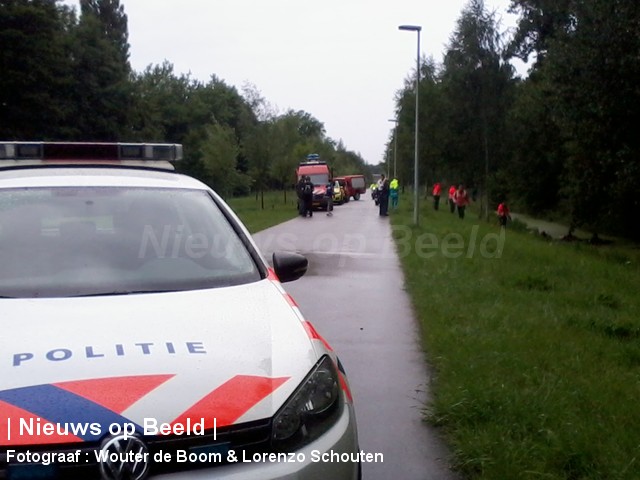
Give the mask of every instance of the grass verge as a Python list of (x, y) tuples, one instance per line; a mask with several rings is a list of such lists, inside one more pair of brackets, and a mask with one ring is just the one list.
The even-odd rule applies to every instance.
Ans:
[(432, 403), (425, 412), (425, 419), (442, 427), (454, 454), (456, 468), (471, 479), (640, 479), (640, 346), (639, 250), (615, 245), (598, 247), (552, 242), (521, 230), (508, 229), (501, 238), (498, 226), (481, 221), (470, 211), (462, 221), (445, 208), (435, 213), (429, 204), (423, 203), (419, 227), (412, 227), (412, 203), (408, 197), (401, 199), (401, 209), (391, 217), (408, 289), (421, 325), (424, 344), (435, 373)]
[(255, 195), (247, 197), (239, 197), (230, 199), (226, 201), (246, 226), (250, 233), (254, 233), (278, 224), (295, 217), (297, 215), (296, 204), (297, 199), (293, 191), (287, 191), (286, 203), (282, 191), (264, 192), (264, 210), (262, 207), (262, 201), (260, 196), (256, 199)]

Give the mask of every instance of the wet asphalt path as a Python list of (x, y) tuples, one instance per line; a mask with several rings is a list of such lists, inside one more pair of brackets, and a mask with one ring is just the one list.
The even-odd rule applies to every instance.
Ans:
[(361, 449), (367, 452), (384, 454), (384, 462), (363, 464), (363, 480), (447, 480), (457, 478), (447, 467), (447, 452), (436, 431), (423, 422), (421, 411), (428, 398), (428, 371), (419, 341), (418, 327), (407, 295), (403, 288), (403, 277), (394, 247), (388, 218), (380, 217), (368, 194), (359, 200), (335, 207), (334, 216), (328, 218), (324, 212), (315, 212), (313, 218), (297, 218), (254, 235), (256, 241), (267, 258), (276, 250), (296, 251), (307, 256), (309, 263), (307, 274), (299, 280), (284, 285), (298, 303), (302, 311), (338, 353), (348, 375), (354, 397)]

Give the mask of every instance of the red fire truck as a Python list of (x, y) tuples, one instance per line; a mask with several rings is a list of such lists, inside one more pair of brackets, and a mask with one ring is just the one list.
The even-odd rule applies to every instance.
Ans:
[(304, 162), (300, 162), (296, 170), (296, 176), (298, 181), (304, 175), (309, 176), (314, 186), (313, 193), (312, 208), (327, 208), (328, 199), (325, 197), (326, 187), (330, 180), (331, 174), (328, 166), (326, 162), (320, 159), (318, 154), (309, 154)]

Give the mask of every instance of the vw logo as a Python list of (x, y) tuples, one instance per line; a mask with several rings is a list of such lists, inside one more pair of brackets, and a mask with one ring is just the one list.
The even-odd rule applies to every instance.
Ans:
[(137, 437), (133, 436), (117, 435), (108, 438), (103, 442), (100, 453), (100, 465), (101, 475), (103, 480), (142, 480), (146, 478), (149, 470), (149, 450), (143, 441)]

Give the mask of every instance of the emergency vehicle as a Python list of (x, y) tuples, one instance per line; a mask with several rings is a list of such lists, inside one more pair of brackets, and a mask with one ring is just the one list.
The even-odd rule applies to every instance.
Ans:
[(366, 185), (364, 175), (346, 175), (339, 177), (335, 177), (336, 179), (344, 182), (344, 186), (346, 199), (347, 202), (351, 198), (357, 201), (360, 197), (360, 195), (366, 193)]
[(331, 177), (331, 173), (326, 162), (320, 159), (318, 154), (308, 154), (304, 162), (300, 162), (296, 170), (296, 177), (298, 182), (303, 175), (309, 176), (314, 186), (313, 192), (312, 207), (325, 209), (327, 208), (328, 200), (325, 195), (327, 185), (330, 181)]
[(275, 252), (270, 267), (235, 214), (214, 191), (196, 179), (175, 172), (171, 163), (182, 158), (182, 146), (173, 144), (0, 142), (0, 307), (4, 329), (0, 341), (0, 478), (141, 480), (154, 477), (170, 479), (360, 479), (359, 461), (316, 461), (331, 451), (343, 459), (359, 452), (353, 402), (345, 372), (334, 351), (302, 313), (282, 284), (304, 275), (308, 261), (300, 254)]

